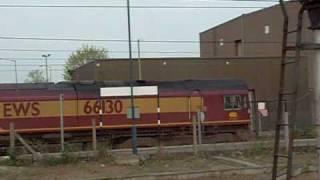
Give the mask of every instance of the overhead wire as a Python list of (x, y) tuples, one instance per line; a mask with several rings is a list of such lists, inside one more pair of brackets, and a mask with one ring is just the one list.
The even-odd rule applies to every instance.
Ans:
[[(25, 61), (29, 60), (33, 60), (31, 61), (35, 60), (44, 61), (44, 59), (42, 58), (30, 58), (16, 57), (2, 57), (0, 58), (5, 59), (20, 60), (27, 60)], [(55, 60), (61, 61), (63, 60), (64, 61), (68, 59), (69, 58), (51, 58), (47, 61), (53, 60), (57, 61)]]
[[(44, 64), (17, 64), (16, 66), (20, 67), (18, 66), (25, 67), (36, 67), (34, 66), (43, 67), (47, 65)], [(63, 66), (66, 64), (48, 64), (48, 66)], [(5, 66), (10, 67), (14, 66), (16, 65), (6, 64), (0, 64), (3, 68)]]
[[(26, 37), (8, 36), (0, 36), (0, 39), (9, 40), (25, 40), (44, 41), (81, 41), (86, 42), (84, 41), (99, 42), (117, 42), (126, 43), (129, 41), (126, 39), (95, 39), (75, 38), (57, 38), (37, 37)], [(211, 41), (205, 40), (207, 41), (191, 40), (144, 40), (139, 42), (148, 43), (235, 43), (235, 41)], [(268, 41), (270, 42), (262, 41), (246, 41), (242, 43), (251, 44), (277, 44), (282, 43), (279, 41)], [(138, 42), (138, 40), (131, 40), (131, 42)]]
[[(132, 9), (238, 9), (242, 9), (244, 8), (249, 9), (251, 8), (256, 9), (260, 8), (264, 8), (267, 6), (183, 6), (163, 5), (151, 5), (147, 6), (137, 5), (133, 5), (129, 7)], [(86, 8), (103, 9), (108, 8), (119, 9), (123, 9), (127, 8), (127, 6), (121, 5), (31, 5), (17, 4), (13, 5), (7, 4), (0, 4), (0, 8)]]
[[(6, 51), (23, 52), (75, 52), (78, 50), (74, 50), (52, 49), (16, 49), (4, 48), (0, 48), (0, 51)], [(191, 51), (140, 51), (140, 53), (151, 53), (168, 54), (185, 54), (183, 53), (190, 54), (197, 54), (201, 52)], [(121, 54), (124, 53), (128, 53), (128, 51), (124, 51), (110, 50), (106, 50), (107, 53), (117, 53)], [(138, 53), (138, 51), (131, 51), (134, 53)]]
[[(28, 72), (38, 70), (40, 69), (33, 69), (27, 70), (23, 69), (25, 70), (19, 70), (18, 68), (17, 72)], [(0, 70), (0, 72), (15, 72), (15, 70)], [(49, 69), (52, 71), (64, 71), (64, 69)]]
[[(260, 8), (265, 8), (268, 6), (214, 6), (192, 6), (164, 5), (147, 5), (149, 6), (143, 5), (131, 5), (130, 8), (133, 9), (224, 9), (251, 8), (255, 9)], [(106, 8), (123, 9), (128, 7), (125, 5), (53, 5), (55, 4), (47, 5), (39, 5), (17, 4), (0, 4), (0, 8), (92, 8), (96, 9)], [(230, 2), (253, 2), (258, 3), (256, 2), (271, 3), (277, 3), (280, 1), (276, 0), (214, 0), (211, 2), (223, 2), (221, 1)], [(291, 2), (298, 2), (298, 0), (291, 0)], [(210, 3), (210, 0), (206, 0), (209, 1)]]

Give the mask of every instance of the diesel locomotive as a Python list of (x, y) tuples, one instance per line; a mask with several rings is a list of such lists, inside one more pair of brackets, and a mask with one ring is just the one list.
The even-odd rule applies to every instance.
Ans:
[(23, 134), (42, 134), (59, 133), (60, 129), (61, 107), (60, 95), (63, 95), (63, 109), (64, 131), (71, 134), (79, 134), (83, 132), (90, 132), (92, 128), (92, 120), (95, 120), (97, 127), (100, 131), (110, 135), (126, 135), (130, 136), (130, 129), (134, 124), (138, 129), (139, 135), (150, 136), (162, 129), (162, 133), (170, 133), (179, 132), (180, 129), (189, 129), (192, 125), (192, 118), (197, 117), (201, 117), (201, 124), (205, 133), (219, 133), (223, 132), (236, 133), (240, 130), (243, 131), (249, 130), (250, 122), (250, 105), (248, 95), (248, 87), (243, 81), (237, 80), (186, 80), (182, 81), (135, 81), (133, 86), (158, 86), (158, 95), (134, 97), (134, 106), (139, 109), (139, 118), (133, 120), (128, 117), (128, 112), (131, 106), (130, 97), (100, 97), (100, 88), (105, 87), (120, 87), (129, 86), (130, 82), (119, 81), (97, 82), (75, 82), (43, 83), (29, 84), (25, 83), (19, 84), (0, 84), (0, 135), (7, 135), (9, 132), (9, 125), (12, 121), (17, 132)]

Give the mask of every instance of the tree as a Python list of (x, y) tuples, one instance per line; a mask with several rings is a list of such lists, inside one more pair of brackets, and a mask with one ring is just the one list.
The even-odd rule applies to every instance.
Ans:
[(27, 80), (26, 78), (24, 82), (27, 83), (37, 83), (46, 82), (46, 80), (43, 74), (43, 71), (39, 70), (33, 70), (29, 72), (27, 76)]
[(70, 71), (81, 66), (81, 65), (85, 64), (90, 61), (98, 59), (106, 59), (107, 57), (107, 50), (103, 48), (98, 48), (95, 46), (83, 45), (82, 47), (75, 52), (70, 55), (64, 67), (64, 79), (67, 80), (71, 80), (71, 75)]

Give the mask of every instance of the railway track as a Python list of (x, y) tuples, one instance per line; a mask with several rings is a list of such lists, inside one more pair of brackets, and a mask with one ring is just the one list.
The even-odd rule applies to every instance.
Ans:
[[(188, 131), (165, 132), (163, 132), (159, 135), (154, 133), (150, 134), (144, 134), (140, 135), (137, 142), (139, 147), (155, 147), (160, 145), (165, 146), (175, 146), (192, 144), (193, 138), (189, 128)], [(24, 140), (36, 151), (42, 153), (59, 152), (60, 144), (60, 134), (50, 134), (47, 136), (24, 136)], [(130, 136), (124, 135), (112, 136), (109, 134), (98, 133), (97, 137), (97, 141), (99, 146), (103, 145), (104, 147), (106, 146), (110, 149), (118, 149), (131, 148), (131, 141)], [(85, 134), (81, 134), (76, 136), (69, 135), (65, 137), (65, 142), (67, 148), (68, 146), (68, 151), (87, 151), (91, 149), (92, 145), (92, 135), (89, 133)], [(240, 134), (225, 133), (217, 134), (213, 135), (209, 133), (203, 133), (202, 140), (203, 144), (210, 144), (222, 142), (238, 142), (248, 140), (250, 139), (250, 133), (246, 133), (243, 139)], [(9, 136), (0, 136), (0, 155), (8, 155), (9, 145)], [(17, 141), (15, 146), (15, 150), (17, 155), (25, 153), (25, 149), (21, 143)]]
[[(265, 148), (273, 148), (273, 141), (267, 141), (262, 141), (240, 142), (223, 143), (207, 144), (197, 145), (198, 151), (203, 152), (215, 152), (230, 151), (239, 150), (237, 151), (246, 150), (257, 146)], [(180, 146), (172, 146), (154, 147), (150, 147), (138, 148), (139, 155), (149, 155), (158, 153), (160, 149), (162, 153), (163, 152), (168, 153), (193, 152), (194, 150), (194, 145), (182, 145)], [(296, 139), (294, 142), (294, 147), (315, 147), (316, 143), (316, 139)], [(133, 153), (131, 148), (127, 148), (125, 149), (111, 149), (109, 152), (115, 156), (119, 156)], [(95, 155), (94, 151), (87, 151), (69, 152), (75, 155), (81, 157), (91, 157)], [(59, 156), (61, 153), (42, 153), (42, 155), (47, 156)], [(28, 154), (20, 155), (21, 158), (27, 158), (33, 159), (32, 155)], [(285, 142), (281, 142), (281, 145), (284, 146)], [(6, 157), (6, 154), (1, 155)]]
[[(269, 140), (265, 140), (267, 141), (261, 141), (241, 142), (219, 143), (211, 144), (207, 144), (197, 145), (199, 151), (208, 152), (230, 151), (237, 150), (244, 150), (252, 148), (259, 144), (260, 147), (267, 148), (272, 148), (273, 146), (273, 141)], [(161, 147), (161, 150), (167, 153), (191, 152), (193, 152), (194, 145), (183, 145), (181, 146), (169, 146)], [(298, 139), (294, 140), (294, 147), (315, 147), (316, 143), (316, 139)], [(159, 151), (159, 147), (152, 147), (148, 148), (139, 148), (139, 153), (142, 154), (151, 154), (158, 153)], [(112, 152), (110, 153), (119, 154), (128, 154), (132, 153), (132, 149), (115, 149), (110, 151)], [(283, 148), (285, 144), (284, 141), (281, 141), (281, 145)]]

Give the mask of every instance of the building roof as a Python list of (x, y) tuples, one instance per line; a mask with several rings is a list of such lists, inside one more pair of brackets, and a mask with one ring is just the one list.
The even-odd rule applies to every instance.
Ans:
[[(239, 19), (243, 18), (247, 16), (255, 15), (255, 14), (263, 12), (273, 8), (277, 8), (281, 5), (277, 4), (276, 5), (272, 5), (272, 6), (261, 9), (260, 9), (256, 11), (250, 12), (252, 13), (243, 14), (239, 16), (225, 22), (219, 24), (209, 29), (205, 30), (199, 33), (201, 34), (212, 30), (224, 25), (228, 23), (230, 23)], [(287, 3), (296, 3), (300, 5), (300, 3), (296, 1), (292, 0), (293, 1), (288, 1), (284, 3), (287, 5), (289, 4)]]
[[(170, 81), (134, 81), (132, 86), (158, 86), (160, 91), (165, 91), (169, 90), (176, 91), (174, 90), (181, 91), (195, 91), (218, 90), (245, 90), (248, 88), (245, 82), (241, 80), (227, 79), (221, 80), (192, 80)], [(26, 90), (59, 90), (66, 89), (89, 90), (94, 90), (99, 91), (101, 87), (117, 87), (130, 86), (130, 81), (102, 81), (98, 82), (90, 81), (84, 81), (82, 82), (60, 82), (55, 84), (53, 83), (34, 83), (36, 84), (28, 83), (21, 83), (17, 86), (14, 84), (0, 84), (0, 90), (9, 90), (13, 89)]]
[[(158, 86), (160, 91), (176, 90), (179, 91), (197, 91), (220, 90), (244, 90), (248, 89), (248, 88), (245, 82), (241, 80), (231, 79), (216, 79), (214, 80), (191, 80), (169, 81), (142, 81), (138, 80), (133, 82), (133, 86)], [(68, 83), (80, 90), (94, 90), (94, 89), (98, 90), (102, 87), (117, 87), (130, 86), (130, 81), (102, 81), (98, 82), (90, 81), (85, 82), (80, 82)]]

